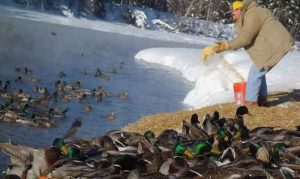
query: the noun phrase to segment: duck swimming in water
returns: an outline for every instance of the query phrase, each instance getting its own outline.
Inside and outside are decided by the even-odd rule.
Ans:
[[[24,68],[24,73],[26,74],[30,74],[34,72],[27,67]]]
[[[20,76],[18,76],[17,79],[14,80],[16,84],[17,83],[22,83],[23,81],[22,77]]]
[[[115,120],[116,119],[116,115],[115,112],[113,112],[109,113],[107,116],[106,114],[106,119],[111,120]]]
[[[126,100],[128,99],[128,92],[125,92],[117,94],[117,96],[119,99]]]
[[[59,78],[63,78],[67,76],[66,75],[63,71],[60,71],[58,75]]]
[[[89,104],[86,104],[84,108],[84,112],[86,112],[87,113],[92,111],[93,110],[92,106],[88,103]]]

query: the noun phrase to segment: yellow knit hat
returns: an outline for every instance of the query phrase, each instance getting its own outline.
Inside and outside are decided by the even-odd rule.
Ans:
[[[245,4],[241,1],[234,1],[232,4],[232,10],[236,10],[242,8],[244,5]]]

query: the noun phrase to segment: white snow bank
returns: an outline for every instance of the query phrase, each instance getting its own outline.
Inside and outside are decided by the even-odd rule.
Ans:
[[[188,93],[182,102],[195,108],[226,102],[233,102],[233,83],[247,79],[248,71],[252,63],[247,53],[243,50],[231,52],[227,52],[213,57],[206,64],[202,64],[200,60],[202,49],[172,48],[154,48],[150,49],[146,49],[139,52],[135,57],[138,60],[142,60],[150,63],[154,63],[166,66],[174,69],[180,72],[186,79],[195,83],[195,87]],[[296,60],[300,58],[300,52],[290,52],[282,61],[267,74],[267,80],[269,92],[288,91],[300,88],[300,80],[297,78],[300,74],[300,60]]]

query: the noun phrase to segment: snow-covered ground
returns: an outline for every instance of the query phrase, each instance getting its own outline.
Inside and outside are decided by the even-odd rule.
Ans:
[[[168,48],[153,48],[143,50],[138,53],[135,58],[138,60],[143,60],[150,63],[154,63],[170,67],[181,72],[186,79],[195,83],[194,89],[187,94],[183,102],[195,108],[226,102],[233,102],[234,98],[233,87],[233,83],[243,81],[247,78],[249,69],[252,63],[250,58],[244,50],[224,52],[224,53],[215,55],[209,59],[207,64],[202,64],[200,60],[201,49]],[[288,92],[296,89],[300,89],[300,82],[299,78],[300,72],[300,53],[295,50],[293,50],[286,55],[267,75],[268,92]]]

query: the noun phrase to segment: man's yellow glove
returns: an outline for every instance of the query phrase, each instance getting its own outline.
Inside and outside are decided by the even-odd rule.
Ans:
[[[229,47],[228,43],[224,42],[216,42],[216,44],[212,46],[209,46],[203,49],[202,53],[201,58],[202,63],[205,63],[209,57],[213,55],[215,53],[219,53],[225,51],[229,49]]]
[[[201,59],[202,63],[205,63],[209,57],[213,55],[215,53],[214,46],[209,46],[207,47],[202,50]]]
[[[225,51],[229,49],[229,46],[227,42],[216,42],[216,43],[214,47],[216,53],[219,53]]]

